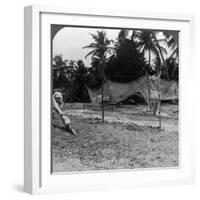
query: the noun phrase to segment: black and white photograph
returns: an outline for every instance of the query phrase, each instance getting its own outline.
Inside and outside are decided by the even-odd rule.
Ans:
[[[51,173],[82,172],[113,170],[155,169],[166,168],[178,168],[180,163],[179,139],[179,31],[171,30],[137,29],[139,28],[101,27],[51,24],[51,67],[51,112]]]

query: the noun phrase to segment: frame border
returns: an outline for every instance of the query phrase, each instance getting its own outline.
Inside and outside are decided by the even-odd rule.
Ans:
[[[41,193],[41,178],[42,174],[41,165],[41,156],[40,154],[41,144],[41,90],[40,86],[41,82],[41,71],[40,66],[41,62],[40,57],[40,51],[41,47],[40,34],[41,27],[40,26],[40,17],[41,13],[60,14],[64,14],[84,16],[90,16],[111,17],[126,18],[145,19],[154,20],[152,19],[175,21],[184,21],[190,23],[190,30],[191,34],[194,38],[194,22],[195,20],[193,15],[184,14],[164,13],[145,12],[141,12],[126,10],[99,10],[93,9],[73,8],[69,8],[54,6],[41,6],[35,5],[33,6],[29,6],[24,8],[24,95],[24,164],[24,191],[31,194]],[[193,176],[190,181],[186,181],[186,183],[194,183],[194,172]],[[192,40],[191,48],[194,48],[194,39]],[[177,179],[177,183],[181,182]],[[194,65],[193,60],[191,65]]]

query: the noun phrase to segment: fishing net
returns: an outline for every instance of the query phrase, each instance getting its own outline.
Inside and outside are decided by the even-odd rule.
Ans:
[[[113,81],[108,80],[104,83],[103,87],[103,91],[104,101],[107,101],[113,103],[117,103],[126,99],[130,96],[138,93],[144,97],[146,103],[150,102],[149,101],[149,90],[160,91],[161,93],[161,100],[171,100],[178,99],[178,83],[175,81],[171,81],[154,79],[152,78],[148,79],[147,76],[144,76],[138,79],[138,80],[127,83],[111,82]],[[87,87],[90,98],[92,103],[97,104],[102,102],[102,98],[101,94],[102,92],[102,88],[96,89],[92,89]]]

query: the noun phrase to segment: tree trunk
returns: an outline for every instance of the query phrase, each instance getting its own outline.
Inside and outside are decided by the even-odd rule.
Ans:
[[[161,96],[160,83],[160,76],[159,78],[159,128],[161,131]]]
[[[151,96],[150,88],[150,84],[149,75],[146,70],[147,85],[148,89],[148,95],[149,103],[148,107],[150,114],[151,112],[151,101],[150,94]],[[151,65],[151,55],[150,48],[148,52],[149,54],[149,63],[148,64],[150,69]]]
[[[135,31],[134,29],[131,36],[131,41],[134,41]]]
[[[158,83],[159,90],[159,128],[161,131],[161,91],[160,87],[161,81],[160,77],[161,73],[161,68],[160,66],[159,73],[159,85]],[[167,80],[169,78],[168,75],[168,74],[165,61],[163,56],[158,42],[156,38],[154,33],[152,33],[155,40],[160,53],[161,57],[167,73]]]
[[[169,77],[166,64],[164,57],[161,50],[160,46],[156,37],[154,33],[152,31],[153,38],[154,38],[159,51],[162,61],[164,65],[165,70],[167,78],[168,81],[169,79]],[[161,69],[160,70],[161,72]]]

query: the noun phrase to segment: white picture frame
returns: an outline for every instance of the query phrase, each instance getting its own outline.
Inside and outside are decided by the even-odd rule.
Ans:
[[[190,110],[191,98],[187,93],[192,86],[192,80],[188,80],[187,76],[192,73],[194,67],[192,51],[194,47],[194,16],[181,14],[156,13],[146,12],[104,10],[88,9],[68,8],[52,6],[30,6],[25,8],[25,18],[24,22],[25,28],[24,63],[25,87],[24,85],[25,95],[25,112],[24,145],[24,186],[25,192],[33,194],[80,191],[87,191],[101,189],[110,189],[131,188],[141,186],[185,184],[194,183],[194,131],[190,131],[190,122],[192,119],[192,110]],[[180,61],[181,65],[180,76],[180,122],[179,126],[180,134],[180,167],[172,169],[151,169],[115,171],[82,173],[71,173],[56,175],[51,174],[50,137],[50,68],[50,58],[50,23],[62,24],[89,25],[107,26],[130,27],[132,23],[138,28],[146,28],[180,30]],[[187,77],[187,83],[184,81]]]

